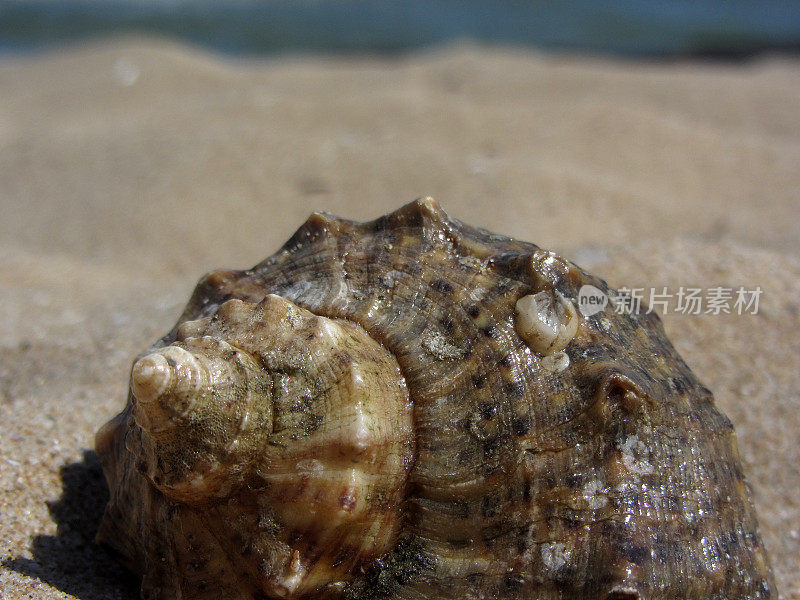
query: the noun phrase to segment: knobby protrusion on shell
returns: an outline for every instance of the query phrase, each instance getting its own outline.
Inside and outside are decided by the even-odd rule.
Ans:
[[[111,496],[98,536],[142,576],[142,596],[148,600],[379,600],[494,598],[501,600],[765,600],[776,596],[738,456],[732,426],[665,337],[658,318],[643,311],[624,316],[613,310],[580,317],[574,306],[582,285],[612,296],[607,284],[550,251],[451,220],[431,198],[425,198],[363,225],[316,212],[278,252],[247,271],[219,270],[202,278],[174,329],[133,363],[127,408],[99,431],[96,440]]]

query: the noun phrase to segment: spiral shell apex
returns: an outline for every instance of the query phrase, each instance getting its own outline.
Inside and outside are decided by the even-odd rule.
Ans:
[[[132,364],[127,407],[98,432],[96,442],[111,494],[98,537],[142,578],[143,599],[502,599],[583,600],[764,599],[777,597],[741,469],[732,426],[665,337],[657,316],[646,312],[581,314],[574,308],[579,288],[588,284],[613,297],[607,285],[566,260],[533,245],[473,228],[448,217],[432,199],[422,199],[367,224],[315,213],[277,253],[247,271],[215,271],[202,279],[175,327]]]

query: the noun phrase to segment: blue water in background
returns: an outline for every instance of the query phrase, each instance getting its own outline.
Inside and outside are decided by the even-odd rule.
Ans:
[[[481,43],[642,57],[715,56],[729,58],[747,57],[765,50],[800,51],[800,0],[661,0],[657,1],[535,0],[199,0],[0,0],[0,51],[15,52],[48,48],[63,42],[134,32],[175,37],[220,51],[237,54],[260,55],[281,52],[395,53],[460,40],[471,40]]]

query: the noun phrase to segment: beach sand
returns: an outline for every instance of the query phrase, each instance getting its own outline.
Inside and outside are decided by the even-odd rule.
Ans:
[[[92,449],[94,431],[123,407],[131,359],[171,327],[200,275],[215,267],[245,268],[273,252],[316,209],[358,220],[372,219],[421,195],[433,195],[453,217],[559,251],[616,287],[762,288],[758,315],[665,314],[665,327],[675,345],[735,424],[746,472],[782,598],[800,599],[800,275],[800,60],[768,58],[745,63],[628,63],[463,46],[388,59],[295,57],[255,61],[226,59],[165,41],[123,38],[34,56],[0,58],[0,525],[2,598],[136,598],[136,584],[92,540],[104,500],[104,483]]]

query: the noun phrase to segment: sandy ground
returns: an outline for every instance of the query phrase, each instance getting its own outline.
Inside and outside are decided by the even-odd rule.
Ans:
[[[555,249],[619,287],[762,287],[759,315],[665,315],[669,335],[733,421],[782,598],[800,600],[800,338],[800,206],[800,61],[772,58],[744,64],[628,64],[464,47],[389,60],[298,58],[253,62],[231,61],[160,41],[120,40],[33,57],[0,59],[0,536],[2,598],[136,598],[136,585],[91,541],[104,500],[104,484],[91,448],[93,432],[123,406],[130,359],[172,325],[199,275],[214,267],[248,267],[274,251],[314,209],[357,219],[373,218],[421,195],[434,195],[452,216]]]

